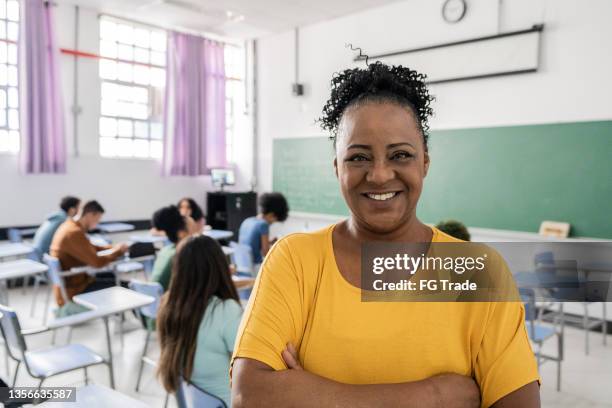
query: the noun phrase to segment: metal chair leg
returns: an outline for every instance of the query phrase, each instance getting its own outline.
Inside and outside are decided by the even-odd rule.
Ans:
[[[563,335],[559,333],[558,334],[558,343],[557,364],[557,391],[560,391],[561,387],[561,366],[563,359]]]
[[[17,365],[16,365],[14,374],[12,382],[12,386],[13,388],[15,387],[18,374],[18,373],[20,366],[21,361],[17,361]],[[7,373],[8,375],[8,372]]]
[[[108,352],[108,359],[107,364],[109,368],[111,389],[115,389],[114,375],[113,370],[113,360],[112,345],[110,336],[109,321],[109,317],[105,316],[103,319],[104,323]]]
[[[125,314],[123,313],[122,312],[119,322],[119,326],[120,336],[121,348],[123,352],[125,348],[124,329]]]
[[[589,356],[589,331],[590,331],[588,327],[589,321],[588,309],[588,305],[587,303],[583,303],[584,308],[583,321],[583,329],[585,332],[585,354]]]
[[[30,317],[34,317],[35,311],[35,307],[37,302],[37,298],[39,289],[40,281],[40,277],[35,275],[34,280],[34,285],[33,292],[34,290],[33,297],[30,312]]]
[[[10,372],[9,358],[9,354],[8,345],[7,345],[5,340],[3,340],[5,343],[5,354],[4,352],[5,358],[5,370],[7,374],[7,376]]]
[[[52,290],[53,290],[53,286],[50,282],[49,285],[49,289],[46,296],[43,317],[43,325],[46,325],[49,312],[50,299]]]
[[[138,371],[137,381],[135,389],[136,392],[139,392],[139,388],[143,371],[145,362],[144,359],[146,355],[149,341],[150,339],[151,331],[147,328],[147,333],[143,350],[140,361],[139,372]]]
[[[536,359],[538,370],[540,370],[541,362],[541,353],[542,343],[538,342],[537,345],[536,355]]]
[[[36,398],[33,400],[34,404],[34,405],[38,405],[42,400],[42,398]],[[42,387],[43,381],[44,383],[45,378],[42,378],[39,383],[37,389],[38,390],[40,390]]]
[[[4,280],[0,283],[2,284],[0,294],[0,299],[2,303],[2,304],[9,305],[9,295],[8,284],[7,280]]]
[[[85,385],[88,385],[89,382],[88,375],[87,367],[84,367],[84,375]]]
[[[603,336],[603,345],[607,345],[607,333],[608,329],[607,325],[606,306],[606,302],[602,302],[603,312],[602,332]]]

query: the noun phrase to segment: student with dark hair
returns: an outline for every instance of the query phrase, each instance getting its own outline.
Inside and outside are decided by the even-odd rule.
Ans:
[[[264,193],[259,200],[260,212],[258,216],[245,219],[240,226],[239,235],[239,243],[251,246],[254,262],[261,263],[268,252],[271,246],[276,240],[269,240],[269,226],[275,222],[283,222],[287,219],[289,210],[288,204],[284,196],[280,192]]]
[[[227,406],[231,407],[229,381],[229,363],[242,313],[236,289],[233,284],[226,257],[218,243],[212,238],[202,235],[188,237],[179,244],[175,258],[169,290],[162,298],[157,319],[157,329],[160,343],[161,353],[158,365],[158,374],[166,391],[174,393],[179,386],[179,377],[186,379],[208,392],[224,400]]]
[[[438,223],[435,227],[441,231],[455,238],[465,241],[470,241],[470,234],[467,228],[464,224],[459,221],[455,220],[446,220]]]
[[[206,222],[203,211],[193,198],[185,197],[179,201],[178,206],[181,215],[191,217],[195,224],[194,228],[196,233],[199,233],[203,231]]]
[[[124,254],[129,247],[125,244],[120,244],[112,246],[98,246],[91,243],[86,235],[87,231],[94,229],[100,221],[105,210],[96,200],[85,203],[77,220],[69,218],[59,227],[53,238],[50,248],[50,255],[59,259],[62,269],[67,270],[82,266],[90,266],[96,268],[103,268]],[[115,275],[111,272],[101,273],[91,276],[86,273],[81,273],[70,276],[64,278],[67,295],[70,299],[77,294],[113,286],[116,284]],[[62,306],[64,302],[59,287],[54,287],[55,296],[58,305]],[[112,250],[104,255],[97,255],[100,250]]]
[[[35,234],[33,240],[33,246],[35,249],[38,256],[42,257],[43,254],[48,253],[54,234],[63,222],[68,218],[72,218],[78,213],[80,204],[80,199],[72,196],[66,196],[61,199],[59,207],[60,207],[60,211],[50,214],[44,222],[40,225]]]
[[[176,244],[181,240],[190,234],[193,229],[193,222],[191,218],[182,215],[176,206],[172,205],[160,209],[153,214],[152,222],[153,226],[156,230],[163,231],[171,243],[165,246],[158,252],[153,268],[151,280],[155,282],[159,282],[166,291],[169,285],[172,267],[172,262],[176,252]]]

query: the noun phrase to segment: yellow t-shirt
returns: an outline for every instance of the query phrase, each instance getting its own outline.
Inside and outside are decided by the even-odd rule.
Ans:
[[[523,305],[519,302],[361,302],[361,290],[347,282],[337,269],[332,244],[333,225],[313,233],[298,233],[287,236],[274,245],[264,262],[240,327],[232,359],[243,357],[258,360],[277,370],[287,369],[280,354],[289,341],[297,347],[303,368],[314,374],[343,383],[356,384],[398,383],[421,380],[442,373],[454,373],[474,377],[480,386],[483,407],[487,407],[514,390],[539,379],[536,362],[525,330]],[[434,228],[432,242],[460,242]]]

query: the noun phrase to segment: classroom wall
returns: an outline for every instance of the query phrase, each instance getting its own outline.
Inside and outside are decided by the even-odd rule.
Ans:
[[[78,118],[77,142],[78,156],[75,149],[72,113],[74,85],[74,57],[61,54],[60,63],[63,96],[65,102],[66,132],[69,155],[67,175],[24,175],[19,172],[16,155],[0,154],[0,172],[2,179],[3,198],[0,202],[0,226],[31,225],[40,223],[46,214],[56,210],[60,197],[67,194],[73,194],[85,199],[97,198],[106,208],[106,220],[146,219],[160,206],[176,203],[182,196],[191,196],[204,205],[205,192],[212,189],[209,176],[160,178],[160,164],[157,160],[135,159],[117,159],[101,158],[98,153],[98,123],[100,108],[100,84],[97,59],[78,58],[78,103],[82,111]],[[80,8],[78,50],[98,54],[99,42],[98,13],[94,10]],[[252,132],[248,121],[240,131],[241,143],[250,147],[246,151],[242,149],[237,151],[237,184],[233,190],[249,190],[252,176],[252,156],[249,152],[252,144]],[[75,49],[75,7],[67,4],[59,4],[55,10],[57,38],[60,48]]]
[[[612,92],[609,74],[612,70],[612,56],[608,39],[612,37],[612,25],[608,24],[612,11],[612,2],[605,0],[514,0],[510,1],[470,0],[466,18],[457,24],[446,24],[441,17],[442,0],[407,0],[356,14],[300,28],[300,80],[305,86],[305,96],[292,97],[291,86],[294,76],[294,32],[286,32],[258,40],[258,162],[257,173],[260,191],[272,189],[272,142],[274,138],[319,136],[324,135],[314,122],[328,96],[332,73],[350,66],[354,53],[345,48],[345,42],[364,48],[366,53],[375,54],[498,33],[498,11],[502,11],[499,26],[502,32],[528,28],[537,23],[546,23],[542,39],[541,67],[539,73],[458,82],[430,86],[437,99],[434,104],[435,115],[431,122],[432,129],[459,128],[612,119],[609,96]],[[307,215],[291,222],[294,230],[330,222],[324,218]]]

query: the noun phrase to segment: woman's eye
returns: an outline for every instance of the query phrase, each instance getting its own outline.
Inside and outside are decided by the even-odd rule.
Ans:
[[[391,157],[392,160],[403,160],[408,159],[413,157],[414,156],[410,153],[403,151],[402,152],[398,152],[394,153]]]
[[[348,160],[349,161],[365,161],[369,159],[364,155],[358,154],[360,155],[355,155],[350,157]]]

